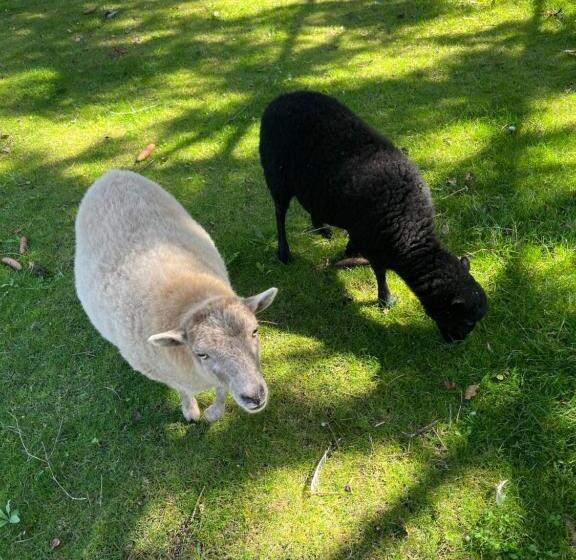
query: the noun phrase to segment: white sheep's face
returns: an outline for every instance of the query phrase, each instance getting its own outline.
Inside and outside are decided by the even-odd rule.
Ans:
[[[258,325],[255,314],[269,306],[275,298],[277,292],[276,288],[272,288],[259,295],[244,299],[237,297],[221,297],[210,300],[205,304],[193,310],[186,319],[183,328],[152,336],[149,341],[162,346],[171,346],[186,345],[198,366],[208,377],[212,377],[216,384],[227,388],[239,406],[250,413],[260,412],[267,405],[268,389],[260,371]]]

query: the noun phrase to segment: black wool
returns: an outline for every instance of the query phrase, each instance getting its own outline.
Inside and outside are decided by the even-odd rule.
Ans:
[[[327,224],[346,229],[349,235],[348,255],[359,253],[367,258],[376,274],[379,300],[383,305],[391,305],[394,299],[389,292],[386,282],[386,269],[398,273],[418,297],[427,313],[435,321],[446,341],[460,340],[466,337],[486,312],[487,303],[484,291],[469,273],[469,261],[465,258],[459,259],[442,247],[434,233],[434,212],[430,191],[415,165],[409,161],[403,152],[334,98],[313,91],[296,91],[278,97],[267,107],[262,118],[260,134],[260,157],[267,184],[275,203],[280,260],[285,263],[291,258],[285,231],[285,214],[294,195],[311,216],[313,227],[326,236],[331,235]]]

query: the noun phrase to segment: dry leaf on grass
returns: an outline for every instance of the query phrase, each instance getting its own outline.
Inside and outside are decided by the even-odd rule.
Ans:
[[[508,480],[502,480],[497,484],[495,488],[496,492],[496,501],[497,505],[502,505],[506,497],[503,491],[505,486],[508,482]]]
[[[576,49],[565,49],[563,52],[566,54],[573,56],[576,56]]]
[[[451,381],[452,380],[444,379],[443,382],[444,388],[448,390],[452,390],[456,389],[457,386],[455,382]]]
[[[2,257],[2,263],[10,267],[14,270],[18,271],[22,270],[22,265],[16,260],[12,258],[8,257],[4,257],[3,259]]]
[[[151,155],[155,148],[156,147],[154,143],[150,143],[152,144],[147,145],[138,155],[136,159],[137,162],[141,162],[147,159]]]
[[[25,254],[28,248],[28,239],[24,236],[20,238],[19,251],[19,252],[21,255]]]
[[[365,266],[369,265],[369,261],[363,257],[352,257],[346,258],[341,260],[334,263],[334,267],[339,268],[349,268],[361,266]]]
[[[82,15],[88,15],[92,14],[96,12],[97,8],[96,6],[92,6],[85,9],[82,13]]]
[[[318,463],[315,469],[311,480],[310,487],[310,494],[317,494],[320,484],[320,473],[323,466],[327,458],[330,451],[330,447],[326,449],[326,450],[321,458]]]
[[[479,386],[478,384],[474,384],[467,386],[464,393],[464,397],[466,400],[470,400],[476,396]]]
[[[54,550],[60,547],[61,545],[61,541],[58,537],[54,538],[50,541],[50,549],[53,550]]]
[[[568,533],[570,545],[574,548],[576,548],[576,527],[574,523],[571,518],[567,517],[565,519],[565,525]]]

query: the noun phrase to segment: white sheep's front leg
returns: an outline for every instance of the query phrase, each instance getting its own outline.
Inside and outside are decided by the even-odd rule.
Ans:
[[[196,399],[192,396],[182,392],[180,392],[181,399],[182,403],[182,412],[185,418],[188,422],[195,421],[199,421],[201,417],[201,412]]]
[[[204,412],[204,417],[208,422],[212,423],[221,418],[224,413],[225,409],[225,403],[226,397],[228,393],[227,389],[219,386],[216,390],[216,397],[214,401]]]

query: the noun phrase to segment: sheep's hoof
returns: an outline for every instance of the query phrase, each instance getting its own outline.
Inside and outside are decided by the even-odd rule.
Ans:
[[[201,412],[197,403],[194,398],[193,402],[182,405],[182,412],[185,419],[189,422],[198,422],[201,417]]]
[[[208,407],[204,412],[204,417],[207,422],[212,423],[220,419],[223,415],[225,410],[223,406],[219,406],[214,403]]]
[[[278,253],[278,257],[280,261],[284,264],[288,264],[292,259],[291,255],[289,251],[279,251]]]
[[[383,309],[390,309],[396,305],[398,301],[397,297],[390,294],[388,294],[388,296],[384,299],[379,299],[378,302],[378,306],[382,308]]]

